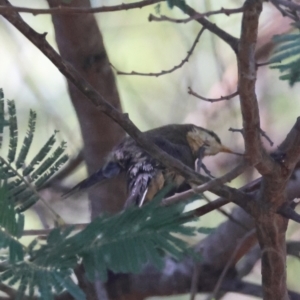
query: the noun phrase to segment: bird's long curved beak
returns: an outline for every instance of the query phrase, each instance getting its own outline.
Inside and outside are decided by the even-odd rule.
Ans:
[[[222,146],[220,153],[221,152],[229,153],[242,156],[245,154],[235,152],[233,151],[229,148],[223,145]]]

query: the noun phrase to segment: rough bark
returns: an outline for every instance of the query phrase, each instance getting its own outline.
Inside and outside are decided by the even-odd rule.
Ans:
[[[64,59],[74,66],[89,83],[98,91],[115,107],[120,110],[121,106],[114,75],[110,67],[102,36],[93,14],[66,15],[63,14],[59,15],[52,15],[57,44],[61,55]],[[68,86],[70,97],[76,111],[80,126],[84,144],[84,157],[89,174],[97,170],[104,162],[105,157],[113,147],[124,135],[123,130],[112,120],[97,110],[95,108],[72,83],[68,82]],[[103,211],[115,212],[121,209],[123,205],[125,197],[125,191],[123,179],[117,178],[91,190],[89,194],[90,198],[91,217],[93,218]],[[74,7],[90,7],[90,0],[75,0],[70,4]],[[50,7],[54,7],[58,5],[67,5],[58,0],[48,0]]]

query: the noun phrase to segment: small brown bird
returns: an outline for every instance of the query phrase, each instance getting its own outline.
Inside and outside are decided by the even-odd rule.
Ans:
[[[177,192],[188,184],[183,177],[174,171],[167,168],[160,162],[153,158],[145,151],[130,137],[125,137],[122,142],[113,149],[103,167],[86,179],[79,183],[63,196],[69,196],[75,192],[89,187],[95,184],[115,176],[122,172],[126,172],[127,176],[128,196],[125,207],[135,204],[140,206],[146,201],[150,200],[165,186],[171,184],[175,186],[171,193]],[[157,128],[144,132],[147,138],[168,154],[179,160],[191,168],[195,170],[195,163],[197,160],[196,169],[198,172],[202,167],[207,174],[208,171],[201,161],[205,156],[214,155],[223,152],[237,154],[227,147],[223,146],[218,136],[213,132],[198,126],[191,124],[174,124]]]

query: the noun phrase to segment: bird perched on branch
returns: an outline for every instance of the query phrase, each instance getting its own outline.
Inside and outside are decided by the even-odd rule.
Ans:
[[[184,177],[174,171],[167,168],[160,162],[153,158],[130,137],[125,137],[121,143],[114,148],[108,157],[103,167],[86,179],[79,183],[63,196],[69,196],[75,192],[89,187],[95,184],[114,177],[122,172],[126,172],[127,176],[128,196],[125,206],[133,205],[133,204],[141,206],[146,201],[150,200],[164,187],[169,184],[173,184],[177,189],[186,184]],[[223,145],[217,135],[213,132],[203,128],[190,124],[174,124],[157,128],[144,132],[148,140],[152,142],[167,153],[191,168],[195,170],[195,163],[197,160],[196,169],[198,172],[202,168],[207,171],[206,167],[203,165],[202,160],[205,156],[214,155],[223,152],[238,154]]]

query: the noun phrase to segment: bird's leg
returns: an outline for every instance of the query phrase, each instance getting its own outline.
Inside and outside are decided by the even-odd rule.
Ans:
[[[201,170],[201,167],[203,170],[209,177],[214,178],[215,178],[207,168],[202,161],[202,160],[204,157],[205,150],[205,146],[203,146],[199,148],[198,153],[198,157],[196,166],[196,170],[199,174]]]
[[[202,162],[201,166],[203,170],[209,177],[214,178],[215,178],[203,163]]]
[[[200,147],[198,151],[198,155],[197,155],[198,157],[196,165],[196,172],[200,173],[200,171],[202,167],[203,163],[202,165],[202,160],[204,157],[205,150],[205,146],[201,146],[203,147]]]

